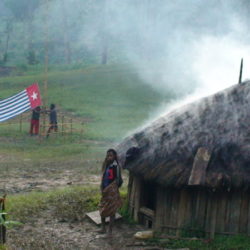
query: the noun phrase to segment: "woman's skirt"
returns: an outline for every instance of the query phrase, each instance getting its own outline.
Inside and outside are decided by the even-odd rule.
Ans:
[[[100,215],[101,217],[105,217],[114,216],[117,210],[122,206],[122,202],[119,191],[116,181],[114,181],[106,187],[102,192],[102,197],[100,203]]]

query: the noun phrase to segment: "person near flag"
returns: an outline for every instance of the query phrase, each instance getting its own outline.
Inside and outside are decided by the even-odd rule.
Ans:
[[[31,136],[36,135],[40,134],[39,133],[39,129],[40,125],[39,122],[40,118],[41,110],[40,106],[37,106],[34,110],[33,108],[31,121],[30,128],[30,134]]]
[[[58,130],[57,119],[57,115],[56,106],[55,104],[51,104],[50,106],[50,110],[48,112],[49,114],[50,126],[47,132],[47,136],[46,137],[48,138],[52,130],[54,130],[54,132],[57,132]]]

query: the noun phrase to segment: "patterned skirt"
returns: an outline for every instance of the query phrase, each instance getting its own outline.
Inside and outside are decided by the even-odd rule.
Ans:
[[[102,197],[99,205],[100,209],[99,209],[101,218],[102,217],[105,217],[114,216],[117,210],[122,206],[122,202],[117,184],[116,185],[116,181],[114,181],[106,187],[102,192]]]

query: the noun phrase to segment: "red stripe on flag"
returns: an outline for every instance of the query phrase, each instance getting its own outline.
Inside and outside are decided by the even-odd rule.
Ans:
[[[31,108],[33,109],[37,107],[37,106],[41,106],[42,104],[40,94],[38,83],[35,83],[30,86],[26,88],[26,90],[30,103]]]

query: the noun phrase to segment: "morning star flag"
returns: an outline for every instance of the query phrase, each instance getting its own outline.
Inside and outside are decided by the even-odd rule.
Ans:
[[[26,89],[15,95],[0,101],[0,122],[2,122],[9,119],[14,117],[28,110],[33,109],[36,107],[41,105],[41,100],[40,96],[39,87],[37,83],[35,83],[30,86],[26,88]]]

